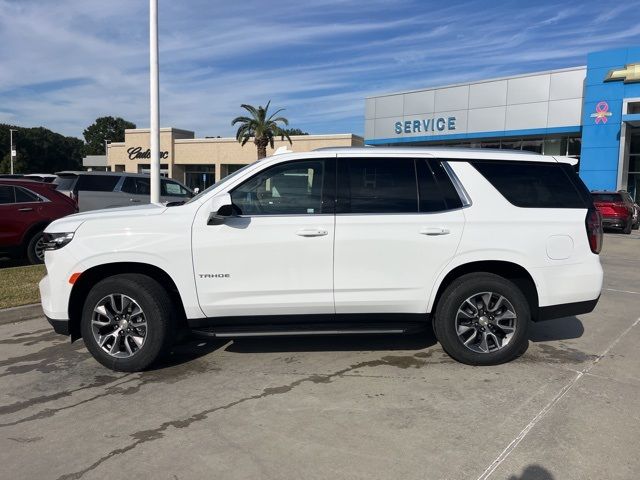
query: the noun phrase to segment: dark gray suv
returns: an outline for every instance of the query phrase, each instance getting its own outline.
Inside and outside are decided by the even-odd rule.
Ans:
[[[80,212],[108,208],[121,207],[146,203],[150,202],[150,176],[146,174],[141,174],[121,172],[100,172],[65,171],[56,173],[57,177],[54,182],[57,186],[57,190],[76,200]],[[161,202],[179,202],[188,200],[193,196],[193,192],[187,187],[173,179],[161,178]]]

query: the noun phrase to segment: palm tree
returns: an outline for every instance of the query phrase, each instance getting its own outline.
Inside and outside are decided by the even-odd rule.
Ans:
[[[236,134],[236,138],[243,146],[253,137],[253,141],[257,148],[258,159],[266,157],[266,148],[268,144],[274,149],[274,136],[280,136],[282,141],[286,137],[290,144],[292,144],[289,134],[277,124],[281,123],[288,127],[289,121],[283,117],[276,117],[277,114],[285,109],[279,109],[268,117],[269,101],[265,107],[259,106],[257,108],[251,105],[244,104],[240,105],[250,113],[250,116],[239,116],[232,121],[232,125],[240,123],[239,127]]]

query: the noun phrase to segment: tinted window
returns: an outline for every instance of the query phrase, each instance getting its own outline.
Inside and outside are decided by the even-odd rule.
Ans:
[[[36,202],[40,201],[39,197],[30,191],[20,187],[16,187],[15,189],[16,203]]]
[[[150,195],[150,179],[143,177],[126,177],[121,188],[121,191],[131,194],[146,195]]]
[[[446,210],[447,206],[444,198],[441,192],[430,165],[426,159],[416,159],[416,169],[418,177],[418,184],[419,204],[420,212],[433,212]]]
[[[188,191],[179,184],[175,182],[162,179],[161,182],[161,194],[171,196],[187,196],[189,195]]]
[[[112,191],[121,177],[117,175],[80,175],[76,187],[76,191],[100,191],[107,192]]]
[[[12,186],[0,185],[0,204],[5,204],[14,203],[15,201],[14,193],[14,189]]]
[[[418,213],[418,196],[414,160],[409,158],[357,158],[351,159],[339,160],[341,177],[340,183],[341,195],[339,201],[341,213]]]
[[[430,160],[429,164],[436,179],[440,192],[446,203],[447,209],[456,209],[462,207],[462,201],[447,172],[443,164],[443,162]]]
[[[533,208],[587,208],[587,204],[580,191],[573,182],[580,182],[579,178],[572,172],[567,171],[562,164],[533,162],[476,161],[472,163],[475,167],[509,202],[518,207]],[[572,175],[576,178],[571,178],[568,174]]]
[[[594,202],[622,202],[623,200],[622,196],[618,193],[613,193],[609,194],[592,194]]]
[[[232,191],[231,195],[233,204],[239,208],[242,215],[267,215],[332,213],[333,207],[332,194],[325,191],[326,169],[328,163],[324,160],[309,160],[292,162],[274,166],[255,175]]]
[[[72,190],[75,183],[78,177],[74,176],[59,176],[54,180],[54,184],[56,184],[58,190],[62,190],[67,191]]]

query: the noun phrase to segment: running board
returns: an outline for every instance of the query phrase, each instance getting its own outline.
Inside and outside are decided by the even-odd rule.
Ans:
[[[344,335],[401,334],[417,330],[424,326],[418,323],[413,324],[343,326],[339,325],[278,325],[260,326],[256,325],[238,326],[223,326],[193,329],[192,332],[196,335],[205,337],[226,338],[265,337],[290,336]]]

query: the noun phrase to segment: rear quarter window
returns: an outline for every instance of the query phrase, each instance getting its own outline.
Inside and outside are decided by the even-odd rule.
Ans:
[[[485,161],[470,161],[472,165],[513,205],[524,208],[587,208],[591,205],[585,193],[585,187],[569,165],[558,163],[529,162]]]

